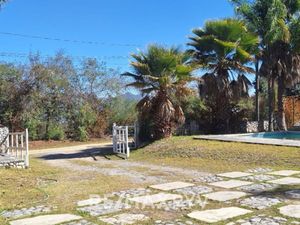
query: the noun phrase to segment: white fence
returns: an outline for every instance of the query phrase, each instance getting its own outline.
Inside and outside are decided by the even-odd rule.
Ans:
[[[15,132],[9,133],[6,139],[6,154],[16,159],[16,161],[24,161],[24,164],[27,169],[29,166],[29,155],[28,136],[28,129],[27,129],[23,132]]]
[[[113,152],[127,159],[130,155],[130,148],[134,149],[138,147],[138,129],[137,125],[131,126],[118,126],[115,124],[113,124]]]

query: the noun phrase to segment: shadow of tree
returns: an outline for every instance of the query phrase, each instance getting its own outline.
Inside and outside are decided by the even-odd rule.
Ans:
[[[50,153],[37,157],[44,160],[50,160],[69,159],[73,159],[88,158],[92,157],[96,162],[97,158],[95,157],[102,157],[107,159],[110,160],[110,156],[115,155],[116,155],[113,151],[112,146],[104,146],[102,147],[96,147],[98,148],[93,147],[82,150],[76,151],[78,152],[66,153]]]
[[[300,185],[283,185],[274,189],[260,192],[253,192],[249,191],[248,193],[252,194],[252,196],[258,196],[256,197],[262,196],[279,197],[290,200],[299,200],[299,198],[293,198],[292,195],[285,194],[287,193],[285,192],[292,191],[298,191],[300,196]]]

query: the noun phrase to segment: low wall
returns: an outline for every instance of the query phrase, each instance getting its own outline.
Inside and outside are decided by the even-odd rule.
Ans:
[[[8,135],[9,131],[10,130],[6,127],[0,125],[0,153],[4,150],[6,149],[6,145],[5,140]]]
[[[260,122],[260,124],[259,125],[257,121],[246,121],[241,124],[241,132],[244,133],[250,133],[263,132],[268,130],[268,121],[264,121]]]

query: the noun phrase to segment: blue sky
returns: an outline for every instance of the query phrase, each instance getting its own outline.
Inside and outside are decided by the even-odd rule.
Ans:
[[[10,0],[4,6],[0,14],[0,60],[20,61],[22,58],[3,56],[2,52],[26,53],[39,51],[41,55],[52,55],[59,50],[63,50],[68,54],[74,56],[99,57],[106,57],[107,64],[112,67],[118,67],[122,70],[128,70],[128,56],[139,49],[143,49],[150,43],[157,43],[165,45],[178,45],[184,48],[188,36],[193,28],[202,26],[206,20],[234,16],[233,8],[227,0],[191,0],[187,1],[181,0],[39,0]],[[98,44],[89,44],[28,38],[24,38],[1,34],[4,32],[40,36],[63,39],[98,42]],[[121,56],[121,58],[110,58],[114,56]],[[131,46],[122,46],[127,44]]]

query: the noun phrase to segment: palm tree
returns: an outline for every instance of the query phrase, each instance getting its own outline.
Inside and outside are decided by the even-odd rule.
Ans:
[[[254,60],[253,56],[258,50],[258,43],[259,41],[257,36],[248,31],[244,23],[234,19],[223,19],[225,20],[208,21],[203,29],[193,29],[194,36],[190,37],[191,42],[187,44],[192,47],[189,51],[192,57],[191,63],[194,64],[199,65],[208,72],[202,76],[202,80],[200,83],[200,94],[211,107],[215,106],[215,117],[211,119],[217,121],[220,118],[229,119],[231,101],[237,102],[242,98],[248,96],[248,89],[251,84],[246,75],[255,71],[248,64]]]
[[[299,49],[300,24],[299,22],[300,4],[299,0],[258,0],[254,1],[246,0],[232,0],[237,6],[237,12],[246,22],[248,26],[260,36],[260,47],[262,51],[262,56],[263,62],[259,72],[268,78],[269,82],[269,130],[272,131],[273,116],[274,106],[273,108],[274,88],[274,83],[276,79],[278,84],[277,105],[278,110],[277,117],[277,124],[279,129],[283,130],[287,129],[285,121],[285,117],[283,103],[283,97],[285,89],[290,86],[299,81],[300,70]]]
[[[191,66],[185,64],[189,57],[187,54],[180,52],[178,48],[167,48],[156,45],[150,45],[146,52],[141,52],[132,55],[134,60],[130,63],[134,72],[127,72],[122,75],[133,78],[135,81],[127,85],[127,86],[139,89],[143,96],[142,100],[138,103],[137,107],[139,111],[140,119],[141,124],[147,126],[150,131],[149,136],[154,139],[159,139],[169,137],[171,136],[174,129],[185,121],[184,115],[179,103],[179,99],[188,94],[190,89],[186,86],[188,82],[192,80],[191,74],[192,70]]]

